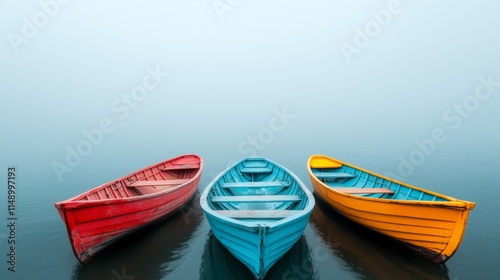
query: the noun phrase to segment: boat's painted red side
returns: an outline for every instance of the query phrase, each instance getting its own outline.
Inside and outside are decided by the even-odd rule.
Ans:
[[[194,196],[200,179],[204,161],[198,155],[183,155],[145,168],[113,181],[104,184],[75,197],[55,204],[58,211],[66,226],[71,245],[75,255],[80,262],[86,263],[97,253],[116,240],[178,210]]]

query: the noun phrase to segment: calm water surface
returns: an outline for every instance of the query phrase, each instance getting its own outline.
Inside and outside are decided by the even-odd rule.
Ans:
[[[73,256],[64,227],[52,203],[122,174],[117,169],[130,171],[141,166],[131,159],[114,162],[123,168],[110,168],[109,174],[90,176],[91,170],[104,170],[113,160],[105,160],[100,164],[81,168],[81,175],[70,180],[78,183],[59,184],[52,174],[45,176],[40,172],[30,172],[30,167],[35,168],[28,162],[16,162],[19,180],[18,217],[18,261],[16,274],[7,273],[5,266],[1,272],[8,279],[111,279],[121,275],[136,276],[136,279],[252,279],[251,273],[221,245],[212,234],[198,203],[200,193],[211,179],[208,174],[213,166],[224,167],[225,163],[214,161],[216,154],[206,155],[207,168],[194,199],[178,213],[140,232],[122,240],[100,254],[87,265],[81,265]],[[444,266],[436,266],[395,245],[390,241],[347,220],[318,200],[311,217],[310,222],[301,239],[269,272],[266,279],[333,279],[365,279],[472,279],[479,274],[484,279],[495,279],[497,273],[495,257],[500,247],[498,213],[495,207],[499,196],[496,190],[494,170],[485,170],[499,161],[485,162],[484,166],[473,168],[464,165],[466,158],[462,160],[441,161],[441,168],[427,168],[421,172],[428,176],[413,176],[409,181],[417,182],[421,185],[430,185],[435,190],[477,202],[477,208],[472,212],[463,242],[458,252]],[[305,170],[306,150],[295,154],[273,155],[273,159],[287,166],[310,186]],[[354,152],[345,156],[375,170],[383,171],[384,167]],[[142,157],[140,161],[158,159],[157,155]],[[2,255],[6,254],[4,239],[1,244]],[[479,188],[480,184],[489,188]],[[471,178],[471,173],[478,177]]]

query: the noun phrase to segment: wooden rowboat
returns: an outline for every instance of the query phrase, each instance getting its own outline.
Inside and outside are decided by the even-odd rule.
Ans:
[[[447,261],[457,250],[464,234],[469,213],[475,206],[475,203],[457,199],[407,184],[363,169],[336,159],[320,155],[314,155],[309,158],[307,166],[314,189],[318,196],[339,213],[350,219],[371,229],[393,238],[421,256],[437,264],[441,264]]]
[[[68,200],[55,203],[57,209],[66,226],[71,245],[76,258],[82,263],[86,263],[96,254],[115,241],[154,222],[175,212],[188,202],[194,195],[200,179],[204,161],[197,155],[183,155],[142,169],[113,181],[104,184]]]
[[[263,279],[268,270],[299,240],[306,226],[314,205],[314,199],[311,193],[299,179],[291,172],[275,163],[263,158],[246,158],[236,163],[223,172],[211,182],[203,192],[200,198],[200,204],[215,236],[228,250],[234,256],[247,266],[257,279]]]

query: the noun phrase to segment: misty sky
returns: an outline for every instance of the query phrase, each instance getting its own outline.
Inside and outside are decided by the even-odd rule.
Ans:
[[[292,117],[283,130],[277,131],[259,153],[263,155],[295,152],[341,154],[348,150],[379,158],[386,155],[396,163],[399,154],[406,155],[415,149],[415,140],[430,137],[435,128],[443,129],[449,138],[440,148],[456,146],[474,150],[486,149],[484,153],[500,159],[498,120],[500,116],[500,86],[491,84],[500,81],[500,38],[497,2],[466,3],[425,1],[212,1],[66,1],[40,1],[12,1],[0,3],[0,78],[2,89],[0,106],[2,137],[1,153],[10,161],[34,157],[48,169],[51,162],[64,160],[67,146],[75,147],[84,137],[82,130],[95,130],[103,119],[109,119],[114,127],[99,147],[94,147],[96,154],[138,152],[170,148],[173,155],[182,152],[221,153],[221,161],[249,155],[248,137],[258,137],[276,115],[275,111],[287,111]],[[145,82],[152,88],[141,95],[141,100],[130,103],[132,91]],[[490,81],[490,88],[481,86],[482,101],[474,95],[480,83],[479,77]],[[159,69],[155,80],[147,77],[152,69]],[[462,108],[466,99],[470,110]]]
[[[306,167],[307,159],[313,154],[324,154],[403,181],[451,196],[476,202],[460,253],[442,272],[454,279],[472,279],[480,273],[496,276],[498,241],[500,142],[500,1],[416,1],[404,0],[346,1],[322,0],[300,1],[270,0],[147,0],[139,1],[18,0],[0,2],[0,178],[1,200],[5,197],[7,168],[16,166],[17,204],[22,223],[18,230],[21,244],[18,279],[28,279],[25,273],[41,276],[70,275],[80,279],[88,274],[111,278],[105,262],[99,265],[100,274],[94,268],[82,269],[71,257],[63,226],[53,206],[54,202],[63,200],[147,166],[182,154],[195,153],[203,157],[205,165],[198,189],[202,189],[229,164],[244,157],[264,156],[292,171],[312,190]],[[169,251],[183,258],[162,265],[148,273],[161,274],[168,278],[196,274],[202,258],[205,234],[198,236]],[[320,262],[318,272],[328,277],[334,274],[359,278],[363,276],[342,261]],[[306,235],[311,249],[328,234],[312,233],[314,224]],[[0,210],[0,219],[6,220],[7,211]],[[40,261],[40,254],[52,256]],[[9,272],[1,267],[0,274]]]

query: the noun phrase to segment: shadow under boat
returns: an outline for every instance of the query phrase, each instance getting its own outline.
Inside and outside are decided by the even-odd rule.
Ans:
[[[202,263],[200,269],[200,279],[205,280],[235,279],[236,280],[254,280],[255,278],[248,268],[230,253],[210,231],[208,238],[204,247],[204,252],[202,258]],[[301,237],[287,253],[269,270],[264,279],[266,280],[299,279],[319,279],[316,269],[313,264],[310,248],[304,235]]]
[[[121,239],[108,247],[97,255],[87,264],[76,264],[73,270],[72,280],[94,280],[125,279],[137,279],[146,280],[161,279],[170,272],[164,265],[180,258],[178,250],[189,243],[197,229],[202,224],[204,217],[199,202],[200,193],[198,189],[193,198],[177,212],[156,222],[148,227]]]
[[[363,277],[370,279],[450,279],[446,265],[438,266],[423,259],[402,247],[396,241],[392,239],[360,225],[344,217],[336,212],[319,197],[315,194],[316,204],[311,215],[310,224],[316,233],[339,259],[346,264],[349,270]]]

